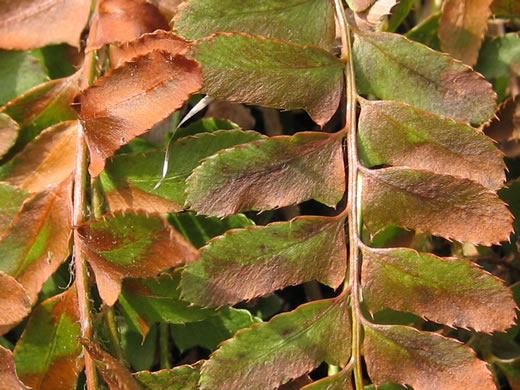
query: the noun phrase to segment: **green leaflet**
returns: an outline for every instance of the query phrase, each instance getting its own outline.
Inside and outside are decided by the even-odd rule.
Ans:
[[[414,0],[400,0],[392,9],[390,19],[388,25],[387,32],[395,32],[397,29],[406,18],[412,9],[414,4]]]
[[[180,272],[175,272],[170,275],[163,275],[158,278],[142,279],[127,279],[123,284],[122,292],[119,298],[119,302],[128,318],[136,329],[144,336],[145,336],[151,324],[163,321],[174,324],[182,324],[187,322],[200,321],[208,317],[217,314],[215,310],[202,308],[195,306],[190,306],[190,303],[181,299],[178,288],[180,277]]]
[[[228,120],[221,119],[215,118],[203,118],[185,126],[187,127],[178,128],[173,135],[173,139],[176,140],[180,138],[201,133],[209,132],[210,133],[214,132],[218,130],[235,130],[240,129],[238,125]]]
[[[19,211],[23,202],[28,196],[29,192],[25,190],[17,188],[6,183],[0,183],[0,231],[2,234],[9,225],[11,221]]]
[[[73,74],[75,70],[72,59],[70,46],[66,44],[58,44],[56,45],[48,45],[37,49],[31,50],[31,54],[37,57],[47,69],[50,77],[52,79],[67,77]]]
[[[157,351],[159,346],[158,341],[159,326],[152,326],[149,332],[144,336],[138,332],[135,331],[133,326],[128,326],[128,321],[125,325],[118,322],[118,327],[120,331],[120,343],[125,361],[128,362],[133,370],[150,370],[154,365]]]
[[[512,217],[504,203],[493,192],[473,181],[448,175],[435,174],[427,171],[404,168],[386,168],[375,170],[362,169],[363,177],[363,215],[364,223],[373,235],[389,224],[399,225],[405,228],[411,228],[441,236],[446,238],[486,245],[507,240],[511,231]],[[479,227],[469,229],[468,226]]]
[[[192,51],[192,56],[202,64],[204,84],[204,92],[213,97],[234,102],[238,102],[292,110],[297,109],[305,109],[316,123],[322,126],[329,120],[336,111],[340,100],[344,82],[343,65],[338,58],[319,48],[298,45],[283,41],[251,35],[235,33],[221,33],[198,41]]]
[[[490,119],[494,113],[496,96],[489,82],[469,67],[441,53],[430,49],[396,34],[378,32],[374,33],[356,33],[353,52],[356,70],[356,79],[359,93],[372,94],[382,99],[402,101],[436,114],[449,116],[455,119],[475,123],[480,123]]]
[[[363,260],[361,281],[364,299],[370,311],[374,312],[387,307],[398,310],[417,313],[431,320],[452,326],[471,328],[483,332],[504,331],[512,325],[516,306],[510,291],[495,277],[479,268],[472,262],[454,258],[443,258],[409,249],[377,249],[362,247]]]
[[[199,260],[187,266],[183,271],[181,285],[183,297],[191,302],[208,306],[221,306],[235,303],[270,293],[278,289],[312,280],[316,280],[335,288],[343,281],[346,270],[345,258],[346,254],[345,248],[344,217],[300,217],[287,222],[279,222],[264,226],[257,226],[231,231],[211,241],[202,250]]]
[[[189,0],[180,7],[175,19],[175,31],[189,39],[197,39],[208,36],[217,32],[241,32],[260,35],[271,38],[275,38],[301,44],[319,46],[326,50],[331,50],[335,37],[334,7],[332,1],[314,0],[269,0],[265,1],[249,0],[241,1],[239,8],[234,0],[221,0],[216,2],[211,0]]]
[[[253,317],[249,311],[242,309],[236,309],[227,307],[220,310],[217,314],[197,322],[187,322],[184,324],[170,325],[172,337],[181,353],[195,346],[200,346],[212,351],[216,348],[218,344],[230,338],[239,330],[250,326],[255,323],[262,322],[259,318]]]
[[[503,155],[495,146],[490,138],[463,123],[454,121],[445,117],[434,115],[406,104],[392,101],[362,101],[358,135],[360,160],[368,167],[379,165],[407,166],[411,168],[428,170],[437,173],[444,173],[471,179],[495,191],[501,187],[505,179]]]
[[[199,248],[206,244],[212,238],[223,234],[231,229],[244,228],[248,226],[253,226],[254,222],[248,218],[243,214],[235,214],[222,219],[213,217],[199,216],[192,212],[169,214],[168,220],[180,233],[196,247]]]
[[[201,160],[223,149],[239,144],[265,138],[260,134],[253,131],[231,130],[225,130],[199,134],[179,139],[172,143],[167,173],[159,188],[153,189],[161,179],[165,155],[164,151],[152,151],[144,153],[129,155],[119,155],[107,161],[105,171],[101,174],[100,179],[111,209],[139,208],[151,211],[165,212],[182,210],[185,199],[185,180],[199,164]]]
[[[20,128],[17,122],[12,119],[5,113],[0,113],[0,157],[6,154],[10,148],[14,145]]]
[[[364,355],[369,375],[376,386],[386,382],[392,382],[410,385],[416,389],[427,390],[494,389],[495,386],[490,373],[487,369],[486,363],[476,358],[474,351],[468,347],[454,340],[446,338],[435,333],[420,332],[413,328],[404,326],[390,326],[365,323]]]
[[[476,66],[476,70],[482,73],[488,79],[504,77],[510,77],[520,73],[520,37],[519,33],[509,33],[499,37],[486,39],[481,48],[478,62]]]
[[[27,143],[44,129],[52,125],[63,121],[76,119],[77,115],[71,104],[75,96],[79,91],[79,72],[66,78],[52,80],[35,87],[5,105],[1,110],[17,121],[21,128],[19,136],[16,144],[19,149]]]
[[[75,286],[63,293],[51,298],[40,304],[33,312],[25,329],[14,350],[14,356],[19,377],[26,385],[30,386],[35,390],[66,390],[75,389],[78,376],[82,369],[83,364],[82,349],[76,338],[81,336],[78,307]]]
[[[79,226],[77,230],[83,243],[83,249],[96,275],[96,280],[101,297],[107,304],[112,305],[116,301],[121,289],[121,279],[128,277],[149,277],[171,267],[195,260],[198,256],[198,252],[159,215],[138,211],[128,211],[108,214]]]
[[[281,385],[310,371],[324,361],[336,365],[346,364],[350,356],[351,334],[347,303],[344,295],[335,299],[316,301],[302,305],[293,311],[278,315],[268,322],[259,324],[238,332],[232,339],[224,343],[220,347],[203,366],[200,383],[202,390],[237,390],[246,388],[250,390],[269,390],[277,388]]]
[[[312,383],[302,388],[302,390],[354,390],[351,379],[352,375],[352,366],[347,366],[338,373],[334,375],[327,377]]]
[[[3,86],[0,89],[0,106],[15,98],[31,88],[41,83],[48,81],[47,71],[40,61],[28,51],[16,51],[0,50],[0,84]]]
[[[202,361],[191,365],[186,365],[178,366],[168,370],[163,370],[156,372],[141,371],[134,374],[134,377],[142,384],[151,390],[162,390],[166,389],[171,390],[198,390],[199,388],[200,369],[203,363]]]
[[[342,151],[342,134],[334,134],[314,132],[303,132],[290,136],[278,136],[238,146],[224,150],[206,159],[192,174],[186,181],[187,202],[197,213],[221,217],[245,210],[266,210],[299,203],[310,199],[314,199],[328,206],[335,206],[341,199],[345,190],[345,178]]]

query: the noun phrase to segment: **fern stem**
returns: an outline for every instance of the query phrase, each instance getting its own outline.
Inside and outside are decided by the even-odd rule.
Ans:
[[[171,368],[171,363],[169,359],[169,327],[168,323],[164,322],[160,322],[159,326],[160,360],[160,365],[161,369],[167,369]]]
[[[346,123],[347,133],[346,137],[347,147],[348,179],[348,195],[347,199],[349,242],[349,256],[348,285],[351,289],[352,315],[352,349],[351,364],[353,365],[355,388],[359,390],[364,389],[361,361],[361,323],[360,294],[360,266],[359,245],[361,224],[360,203],[360,179],[359,164],[357,152],[357,116],[356,111],[357,97],[353,59],[351,53],[352,47],[351,32],[346,19],[345,10],[340,0],[335,0],[337,17],[341,34],[342,48],[341,58],[345,63],[346,95]]]

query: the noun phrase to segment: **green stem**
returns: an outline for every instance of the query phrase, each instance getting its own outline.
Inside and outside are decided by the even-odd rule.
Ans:
[[[164,322],[160,322],[159,328],[160,358],[160,363],[161,369],[168,369],[172,366],[169,360],[169,325]]]
[[[351,32],[346,20],[345,11],[341,0],[335,0],[337,16],[340,29],[342,45],[342,54],[341,58],[345,63],[346,95],[346,124],[347,132],[346,136],[348,168],[348,192],[347,201],[349,240],[348,278],[344,288],[351,287],[352,315],[352,354],[350,362],[353,366],[355,386],[357,390],[364,389],[361,361],[361,323],[360,294],[360,264],[361,260],[358,245],[360,238],[361,223],[360,204],[360,180],[359,163],[357,153],[357,115],[356,111],[357,99],[357,94],[355,82],[355,75],[352,54]]]

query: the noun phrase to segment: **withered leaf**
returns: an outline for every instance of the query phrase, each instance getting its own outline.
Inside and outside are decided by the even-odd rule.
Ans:
[[[15,1],[0,1],[0,48],[25,50],[27,49],[45,46],[51,43],[65,42],[73,46],[79,47],[80,35],[88,20],[91,2],[90,0],[19,0]]]
[[[29,196],[29,192],[22,189],[17,188],[5,183],[0,183],[0,237],[19,211],[22,204],[25,199]]]
[[[362,31],[373,31],[383,22],[383,17],[390,14],[392,9],[398,2],[398,0],[378,0],[371,6],[365,10],[360,12],[350,12],[347,14],[349,18],[349,23],[350,23],[357,28]]]
[[[62,182],[34,195],[23,203],[22,208],[12,221],[0,239],[0,269],[17,279],[24,287],[33,303],[43,284],[66,259],[69,254],[69,240],[71,233],[71,222],[72,210],[71,203],[72,181],[70,176]]]
[[[133,208],[137,208],[152,212],[168,212],[184,210],[186,179],[199,164],[201,160],[223,149],[236,145],[264,138],[260,133],[253,131],[238,130],[215,131],[211,133],[202,133],[176,140],[170,147],[170,155],[167,172],[163,179],[163,168],[165,156],[165,150],[154,150],[143,153],[118,155],[107,161],[106,167],[99,177],[107,200],[112,211]],[[157,185],[162,179],[161,185]]]
[[[181,282],[182,296],[189,301],[206,306],[221,306],[251,299],[290,285],[294,285],[315,279],[336,289],[343,280],[346,270],[346,253],[344,225],[344,217],[315,217],[308,216],[296,218],[288,222],[278,222],[263,226],[253,226],[242,229],[235,229],[210,241],[208,245],[202,249],[200,259],[184,268]]]
[[[12,119],[5,113],[0,113],[0,157],[2,157],[15,143],[20,128],[17,122]]]
[[[91,160],[89,170],[92,175],[96,176],[103,170],[105,159],[113,155],[117,149],[135,137],[144,133],[183,105],[191,95],[202,87],[202,78],[200,66],[197,62],[178,55],[173,56],[166,51],[153,51],[146,55],[138,57],[135,61],[127,62],[96,81],[92,86],[83,91],[78,97],[80,119],[84,126],[87,144],[90,151]]]
[[[426,253],[421,253],[411,249],[378,249],[363,247],[362,281],[364,299],[370,311],[377,311],[387,307],[397,310],[416,313],[434,321],[453,326],[463,327],[485,332],[504,331],[514,323],[516,305],[510,290],[503,285],[499,279],[481,269],[474,262],[453,258],[442,258]]]
[[[167,19],[167,20],[171,20],[177,13],[177,10],[179,6],[184,0],[149,0],[149,3],[150,2],[156,6]]]
[[[376,386],[387,382],[391,382],[410,385],[416,390],[464,390],[471,389],[492,390],[496,389],[493,379],[484,362],[476,358],[474,351],[468,347],[455,340],[449,339],[435,333],[421,332],[413,328],[404,326],[390,326],[365,323],[364,328],[365,332],[364,353],[369,376]]]
[[[23,382],[36,390],[70,390],[76,387],[77,379],[83,368],[84,361],[81,347],[77,339],[81,334],[77,294],[75,284],[69,289],[63,293],[43,301],[32,313],[22,335],[15,346],[14,355],[18,374]]]
[[[14,359],[11,351],[7,349],[0,345],[0,390],[31,390],[30,388],[25,386],[19,379],[17,375],[16,370]]]
[[[85,348],[92,359],[95,360],[97,369],[105,381],[108,385],[110,390],[143,390],[143,388],[121,362],[113,357],[103,350],[96,344],[87,339],[81,338],[80,341]]]
[[[34,193],[45,190],[49,186],[53,186],[63,181],[72,174],[75,164],[77,140],[77,133],[78,121],[68,121],[62,122],[45,130],[10,161],[0,169],[0,179],[12,185],[14,185]]]
[[[513,140],[520,140],[520,97],[514,96],[507,99],[502,103],[500,105],[497,111],[496,117],[484,125],[483,128],[484,133],[498,142],[505,142]]]
[[[278,390],[299,390],[303,388],[306,385],[312,382],[312,380],[308,375],[304,375],[283,385],[278,388]]]
[[[165,30],[169,30],[168,22],[165,18],[159,11],[156,6],[144,0],[100,0],[98,11],[94,16],[91,28],[96,31],[95,37],[92,42],[88,42],[87,51],[96,50],[109,43],[130,41],[139,37],[143,34],[152,32],[158,29]]]
[[[201,39],[194,44],[191,55],[202,64],[205,92],[212,97],[233,102],[246,103],[289,110],[305,109],[316,123],[323,126],[337,110],[343,89],[344,80],[343,65],[339,59],[322,49],[311,46],[304,46],[274,39],[270,39],[259,36],[239,33],[219,33],[210,37]]]
[[[411,168],[424,169],[440,174],[444,173],[471,179],[493,190],[500,189],[505,179],[503,157],[490,139],[480,132],[465,124],[415,108],[404,103],[392,101],[370,101],[362,100],[361,105],[361,114],[359,120],[359,132],[360,158],[365,165],[370,167],[380,165],[406,166]]]
[[[360,12],[364,11],[374,4],[377,0],[347,0],[347,3],[352,11],[356,12]]]
[[[147,54],[154,50],[161,50],[170,53],[170,55],[181,54],[185,54],[190,47],[191,43],[183,38],[169,32],[161,30],[158,30],[154,32],[145,34],[134,40],[111,46],[109,54],[111,66],[116,67],[139,56]]]
[[[16,121],[21,127],[16,145],[21,147],[27,143],[44,129],[54,124],[64,121],[76,119],[77,115],[75,111],[71,106],[74,98],[79,91],[79,83],[80,71],[68,77],[54,80],[53,80],[37,86],[31,89],[22,95],[11,101],[3,107],[0,110]]]
[[[341,199],[345,190],[345,177],[342,150],[342,133],[334,134],[314,132],[302,132],[291,136],[279,136],[240,145],[219,152],[205,160],[186,181],[187,189],[187,203],[198,213],[221,217],[245,210],[267,210],[298,203],[312,198],[329,206],[335,206]]]
[[[240,331],[231,339],[223,343],[203,366],[200,383],[202,390],[237,390],[241,389],[260,390],[269,390],[277,388],[291,379],[297,378],[310,371],[324,361],[330,364],[340,365],[346,364],[350,356],[351,346],[351,331],[346,297],[343,295],[334,299],[315,301],[299,306],[296,310],[278,315],[266,323],[261,323]]]
[[[93,269],[101,298],[107,305],[112,306],[117,299],[121,290],[121,282],[124,277],[147,277],[156,275],[161,271],[174,266],[193,261],[198,257],[198,251],[194,248],[159,215],[136,211],[128,211],[104,215],[103,217],[90,221],[78,227],[78,232],[82,241],[82,248],[86,255],[89,262]]]
[[[334,5],[333,1],[311,0],[241,0],[239,8],[234,0],[188,0],[180,7],[174,20],[174,27],[176,31],[189,39],[199,39],[218,32],[241,32],[260,35],[266,37],[279,39],[305,45],[314,45],[327,50],[332,49],[335,38]]]
[[[372,233],[376,233],[389,224],[410,228],[451,239],[485,245],[489,245],[507,240],[512,229],[512,217],[506,206],[495,193],[473,181],[448,175],[435,174],[428,171],[403,168],[386,168],[375,170],[363,169],[363,221]]]
[[[494,115],[496,95],[490,83],[481,75],[473,71],[470,67],[450,58],[442,53],[434,51],[427,47],[397,34],[378,32],[359,32],[356,36],[353,52],[356,70],[357,87],[360,93],[374,95],[381,99],[402,101],[436,114],[449,116],[455,119],[475,123],[480,123],[488,120]]]
[[[31,310],[31,301],[22,285],[16,281],[17,280],[0,270],[0,308],[2,308],[2,315],[0,318],[0,335],[5,333],[16,325],[28,315]],[[0,371],[0,390],[2,381],[1,376],[1,368]]]
[[[490,6],[493,0],[444,0],[442,4],[442,10],[439,22],[439,28],[438,33],[441,45],[441,49],[454,57],[471,66],[477,62],[479,51],[491,12]]]

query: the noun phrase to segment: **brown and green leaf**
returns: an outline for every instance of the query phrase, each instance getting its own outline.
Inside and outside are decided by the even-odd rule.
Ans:
[[[5,183],[0,182],[0,237],[8,227],[13,219],[19,212],[23,202],[29,196],[29,192],[25,190],[17,188]]]
[[[435,333],[421,332],[413,328],[404,326],[390,326],[365,323],[364,328],[365,332],[364,353],[369,376],[376,386],[387,382],[391,382],[409,385],[418,390],[460,390],[473,389],[492,390],[497,389],[487,368],[486,363],[476,358],[474,351],[457,341],[443,337]]]
[[[0,1],[0,48],[25,50],[27,49],[45,46],[51,43],[59,43],[64,42],[76,47],[80,47],[80,36],[88,20],[91,4],[90,0],[19,0],[15,1]]]
[[[202,64],[204,84],[204,92],[212,97],[235,102],[252,104],[289,110],[304,109],[318,125],[323,126],[337,110],[344,85],[343,66],[339,59],[322,49],[311,46],[303,46],[285,41],[240,33],[219,33],[195,43],[191,55]]]
[[[69,239],[71,235],[71,216],[72,212],[71,201],[72,184],[70,176],[62,182],[50,187],[43,191],[35,194],[24,202],[20,210],[0,238],[0,269],[12,276],[25,288],[33,303],[43,284],[66,259],[69,254]]]
[[[506,206],[495,193],[473,181],[449,175],[434,174],[428,171],[403,168],[386,168],[375,170],[363,169],[363,219],[370,232],[374,234],[391,224],[414,229],[451,239],[485,245],[489,245],[507,240],[511,232],[512,217]]]
[[[183,365],[175,367],[171,369],[166,369],[155,372],[141,371],[134,374],[134,377],[142,384],[151,390],[162,390],[166,389],[171,390],[198,390],[199,388],[200,371],[203,361],[200,361],[192,365]]]
[[[22,285],[16,281],[13,277],[1,271],[0,272],[0,308],[2,308],[2,316],[0,319],[0,335],[5,333],[20,322],[30,313],[32,304],[31,300]]]
[[[221,217],[245,210],[266,210],[299,203],[310,199],[314,199],[333,208],[341,199],[345,190],[345,177],[342,150],[342,133],[333,134],[314,132],[302,132],[292,136],[280,136],[236,146],[220,152],[206,159],[192,174],[187,180],[187,204],[199,213]]]
[[[13,356],[11,351],[1,346],[0,347],[0,390],[31,390],[30,388],[25,386],[19,379],[16,372],[15,364]]]
[[[17,122],[12,119],[5,113],[0,113],[0,157],[6,154],[10,148],[14,145],[19,133],[20,128]]]
[[[434,51],[423,45],[409,40],[397,34],[377,32],[371,33],[366,32],[356,34],[353,51],[358,89],[360,93],[371,94],[381,99],[402,101],[433,113],[448,116],[458,120],[474,123],[480,123],[488,120],[494,115],[496,95],[490,83],[469,67],[439,52]]]
[[[516,306],[511,293],[498,279],[480,268],[470,261],[453,258],[442,258],[426,253],[421,253],[411,249],[400,248],[396,249],[378,249],[362,247],[363,260],[361,281],[364,299],[370,311],[378,311],[386,307],[406,312],[414,312],[431,320],[452,326],[471,328],[481,332],[504,331],[514,323]]]
[[[210,241],[208,245],[202,249],[200,259],[184,268],[181,282],[182,296],[189,301],[206,306],[222,306],[228,304],[233,304],[267,294],[287,286],[300,284],[313,279],[337,289],[343,280],[346,270],[346,249],[343,217],[300,217],[287,222],[278,222],[265,226],[255,226],[242,229],[236,229]]]
[[[109,214],[86,223],[77,228],[81,238],[84,252],[94,272],[100,295],[104,302],[110,306],[114,304],[120,294],[122,279],[129,277],[148,277],[153,276],[168,268],[193,261],[198,257],[198,251],[194,248],[159,215],[136,211],[128,211]]]
[[[89,172],[96,177],[103,169],[106,158],[111,157],[118,148],[137,136],[149,130],[157,123],[182,106],[190,96],[202,87],[202,79],[200,65],[195,61],[186,58],[181,55],[173,55],[165,51],[157,50],[122,65],[96,81],[93,85],[82,92],[77,99],[79,106],[79,115],[85,130],[86,139],[91,158]]]
[[[238,332],[235,336],[220,347],[203,366],[200,382],[201,390],[236,390],[246,388],[252,390],[269,390],[277,388],[281,385],[310,371],[324,361],[330,364],[346,364],[350,356],[350,324],[345,295],[335,299],[316,301],[302,305],[293,311],[276,316],[268,322],[259,324]]]
[[[302,388],[302,390],[354,390],[351,379],[352,375],[352,365],[348,365],[338,373],[334,375],[321,379],[310,384]]]
[[[81,334],[79,320],[79,312],[75,285],[65,292],[41,303],[33,312],[25,329],[14,350],[14,356],[19,377],[26,385],[30,386],[35,390],[67,390],[74,389],[79,375],[83,368],[82,348],[77,339]]]
[[[183,3],[174,19],[176,32],[190,39],[199,39],[218,32],[242,32],[289,41],[300,44],[317,46],[329,51],[334,44],[335,36],[334,7],[332,1],[312,0],[265,0],[260,2],[255,0],[242,0],[238,8],[234,0],[188,0]],[[312,19],[312,23],[307,22]]]
[[[444,173],[471,179],[492,190],[500,189],[505,179],[505,175],[503,157],[490,139],[470,126],[442,116],[434,115],[406,104],[392,101],[363,101],[361,103],[361,111],[358,136],[361,161],[368,167],[382,165],[405,166],[416,169],[423,169],[442,174]]]

